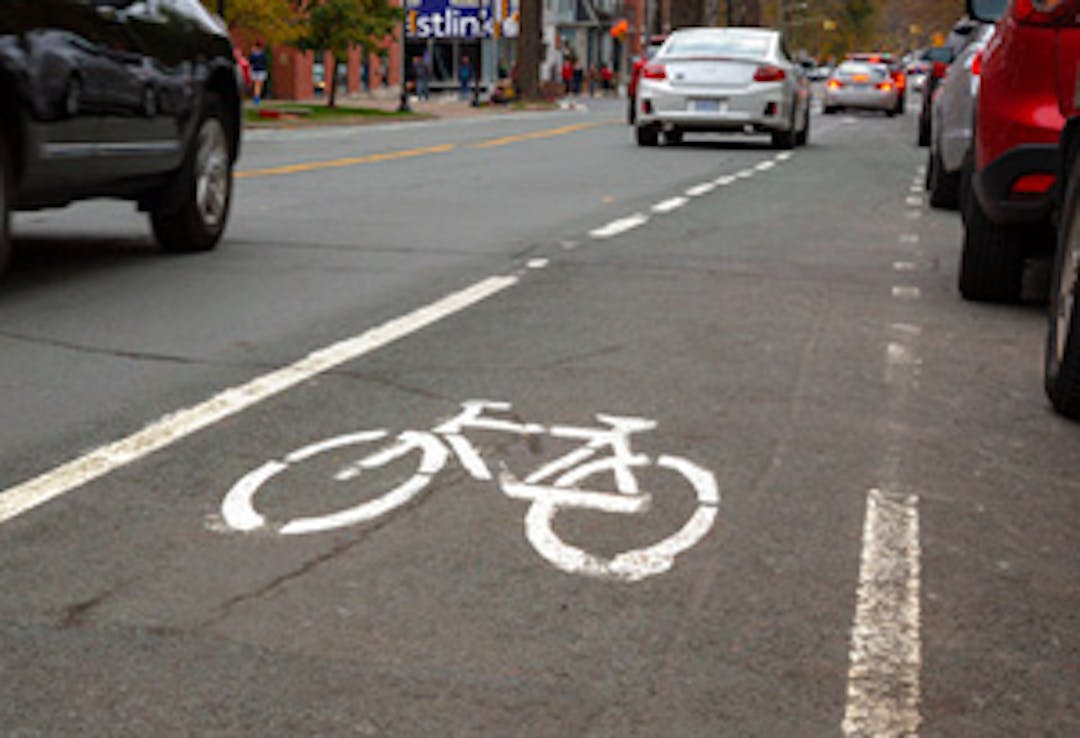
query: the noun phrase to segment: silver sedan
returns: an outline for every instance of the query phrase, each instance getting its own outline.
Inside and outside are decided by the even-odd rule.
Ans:
[[[877,110],[883,112],[891,118],[896,114],[901,91],[892,77],[889,68],[884,65],[858,61],[846,61],[839,66],[827,82],[824,98],[824,114],[831,114],[847,109]]]
[[[802,68],[789,58],[780,31],[755,28],[694,28],[675,31],[643,70],[638,89],[636,135],[639,146],[655,146],[661,133],[667,143],[679,143],[686,132],[743,132],[771,134],[773,146],[788,149],[808,142],[810,123],[810,88]]]

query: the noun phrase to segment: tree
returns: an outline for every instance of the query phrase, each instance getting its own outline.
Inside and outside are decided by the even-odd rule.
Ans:
[[[225,20],[230,28],[242,29],[269,44],[284,43],[290,42],[295,38],[301,15],[296,3],[292,0],[228,0],[225,4]],[[219,6],[218,0],[203,0],[203,5],[212,12],[216,12]]]
[[[346,58],[350,49],[358,45],[367,55],[373,51],[392,34],[403,19],[403,9],[389,5],[389,0],[320,0],[308,6],[306,17],[300,27],[296,42],[298,47],[306,51],[329,52],[332,56],[332,65],[329,74],[329,88],[328,107],[335,107],[336,101],[338,60]]]

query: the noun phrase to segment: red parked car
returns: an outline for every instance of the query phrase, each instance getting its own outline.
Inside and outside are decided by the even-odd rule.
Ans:
[[[984,50],[979,97],[976,107],[973,159],[968,169],[972,191],[963,204],[965,231],[959,277],[959,291],[968,300],[1008,302],[1020,298],[1025,258],[1050,252],[1054,246],[1055,198],[1061,185],[1059,143],[1068,115],[1076,110],[1077,69],[1080,64],[1080,0],[967,0],[968,12],[974,18],[991,22],[998,18],[995,35]]]

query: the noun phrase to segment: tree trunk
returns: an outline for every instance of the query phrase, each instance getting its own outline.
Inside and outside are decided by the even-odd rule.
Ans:
[[[520,15],[518,72],[517,76],[521,97],[526,100],[537,100],[540,95],[540,81],[539,68],[541,60],[542,19],[543,7],[542,0],[520,0]]]
[[[327,81],[329,93],[328,94],[328,108],[334,108],[336,103],[337,81],[337,66],[338,62],[336,56],[331,55],[330,76]]]

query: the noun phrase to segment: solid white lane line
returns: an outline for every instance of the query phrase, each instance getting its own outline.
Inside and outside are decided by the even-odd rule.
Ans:
[[[536,258],[528,261],[526,266],[530,269],[542,269],[549,265],[549,260],[546,258]]]
[[[653,212],[661,214],[667,214],[686,205],[690,200],[685,197],[674,197],[656,204],[652,208]]]
[[[712,192],[716,186],[714,182],[707,182],[690,188],[686,190],[685,195],[692,197],[698,197]]]
[[[178,441],[340,365],[357,359],[493,296],[518,283],[519,279],[513,275],[489,278],[398,318],[312,353],[297,362],[220,393],[197,405],[166,416],[125,438],[104,446],[39,476],[0,493],[0,524]]]
[[[913,300],[921,298],[921,291],[918,287],[912,286],[892,286],[892,297],[900,299],[909,299]]]
[[[893,495],[874,488],[868,495],[865,516],[857,598],[849,662],[847,697],[843,727],[844,735],[850,737],[885,736],[898,738],[916,735],[920,723],[919,706],[921,670],[920,597],[920,555],[918,497],[913,495]]]
[[[634,213],[636,214],[616,220],[600,228],[590,231],[589,234],[593,239],[604,239],[611,238],[643,225],[648,222],[648,216],[641,213]]]

